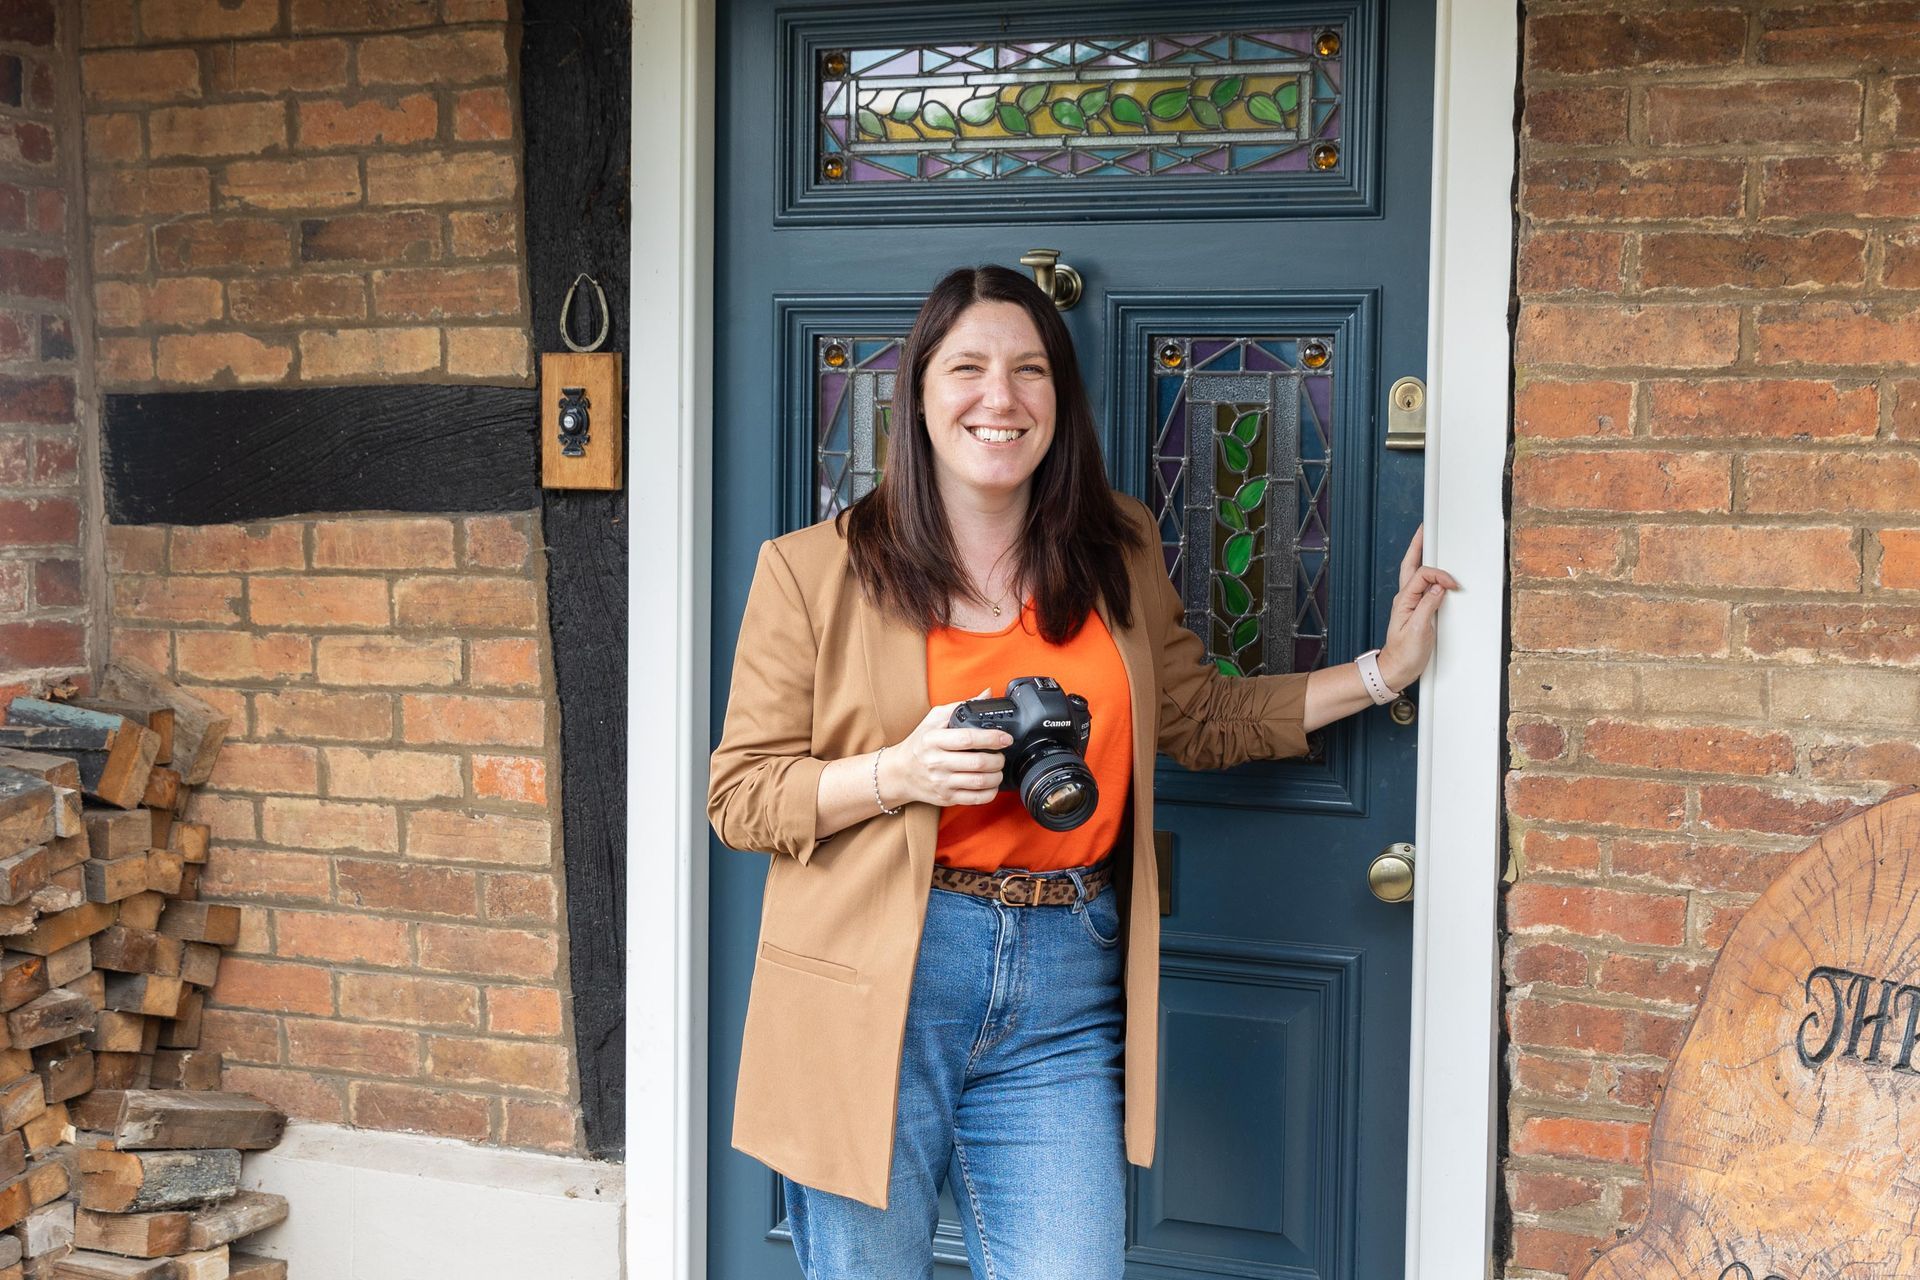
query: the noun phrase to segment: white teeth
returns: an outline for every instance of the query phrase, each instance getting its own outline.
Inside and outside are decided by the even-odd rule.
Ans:
[[[1019,438],[1024,432],[1020,430],[1010,429],[997,429],[981,427],[968,428],[975,437],[985,442],[994,443],[1010,442]]]

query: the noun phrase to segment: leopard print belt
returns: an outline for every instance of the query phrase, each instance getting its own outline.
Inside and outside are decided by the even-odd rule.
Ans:
[[[1078,894],[1072,877],[1061,875],[1038,876],[1022,871],[982,872],[935,864],[931,881],[935,887],[997,901],[1006,906],[1068,905],[1076,901]],[[1113,858],[1109,856],[1083,872],[1080,878],[1087,900],[1091,901],[1112,882]]]

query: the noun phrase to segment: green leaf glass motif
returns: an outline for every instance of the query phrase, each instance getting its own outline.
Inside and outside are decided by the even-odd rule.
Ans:
[[[1230,659],[1224,658],[1216,658],[1215,663],[1218,670],[1224,675],[1231,677],[1240,677],[1245,674],[1240,667]]]
[[[1224,436],[1218,441],[1229,467],[1237,473],[1245,473],[1251,462],[1251,456],[1246,446],[1231,436]]]
[[[1363,87],[1351,77],[1365,61],[1364,43],[1325,41],[1342,51],[1326,59],[1312,52],[1321,36],[1351,37],[1338,23],[1276,29],[1132,32],[847,49],[815,60],[817,175],[841,192],[853,185],[969,179],[1191,181],[1240,175],[1270,175],[1288,185],[1343,184],[1365,159],[1343,133],[1345,99]],[[1344,163],[1324,171],[1308,162],[1312,147],[1340,145]]]
[[[1243,618],[1234,627],[1232,633],[1232,644],[1235,651],[1243,650],[1258,639],[1260,628],[1258,618]]]
[[[1055,121],[1066,128],[1083,131],[1087,128],[1086,118],[1078,104],[1069,100],[1062,99],[1053,101],[1050,105],[1050,112]]]
[[[983,127],[995,117],[998,105],[998,98],[996,94],[988,94],[969,99],[962,104],[959,111],[959,117],[965,124],[977,127]]]
[[[1258,478],[1244,483],[1234,497],[1234,503],[1241,511],[1250,513],[1256,509],[1263,499],[1268,482],[1266,478]]]
[[[958,133],[959,126],[952,111],[946,104],[936,100],[929,100],[922,109],[921,117],[927,127],[939,130]]]
[[[1144,111],[1137,99],[1123,94],[1115,97],[1111,104],[1111,113],[1114,119],[1124,124],[1143,128],[1147,120]]]
[[[1218,504],[1219,516],[1223,523],[1237,530],[1243,530],[1247,527],[1245,518],[1239,507],[1231,501],[1223,501]]]
[[[1248,412],[1237,416],[1230,429],[1231,435],[1241,443],[1250,447],[1253,443],[1259,431],[1260,419],[1258,412]]]
[[[1190,88],[1184,88],[1166,90],[1154,95],[1148,103],[1148,110],[1157,119],[1164,121],[1174,121],[1187,112],[1192,95]]]
[[[1223,602],[1227,613],[1231,616],[1238,617],[1246,615],[1253,607],[1253,599],[1250,591],[1238,578],[1219,578],[1222,588]]]
[[[1243,532],[1234,535],[1228,539],[1223,552],[1223,559],[1226,569],[1237,577],[1245,574],[1252,561],[1253,539],[1251,533]]]

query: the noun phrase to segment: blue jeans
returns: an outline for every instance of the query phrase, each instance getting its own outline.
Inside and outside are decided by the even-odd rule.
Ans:
[[[1110,886],[1089,902],[1081,893],[1071,905],[1020,907],[932,888],[905,1025],[888,1210],[783,1180],[796,1251],[807,1280],[931,1280],[940,1192],[951,1181],[974,1280],[1119,1280],[1123,1272],[1126,1169],[1123,1133],[1123,1022],[1121,928],[1116,896]],[[1051,874],[1078,879],[1079,868]]]

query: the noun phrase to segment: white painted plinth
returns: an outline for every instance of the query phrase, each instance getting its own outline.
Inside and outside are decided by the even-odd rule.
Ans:
[[[243,1250],[286,1260],[293,1280],[620,1280],[624,1169],[617,1164],[476,1146],[435,1138],[305,1123],[289,1125],[280,1146],[244,1156],[243,1186],[287,1196],[291,1206],[287,1223],[244,1240]]]

